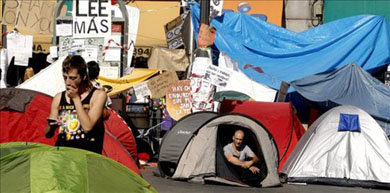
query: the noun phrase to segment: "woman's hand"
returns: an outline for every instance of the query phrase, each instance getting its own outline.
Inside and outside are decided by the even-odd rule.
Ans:
[[[70,86],[66,86],[66,93],[69,98],[73,99],[79,97],[80,97],[78,91],[78,87],[77,87],[73,85],[68,85]]]

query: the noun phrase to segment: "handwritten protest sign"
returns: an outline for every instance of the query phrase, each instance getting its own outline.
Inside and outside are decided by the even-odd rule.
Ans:
[[[2,24],[13,26],[17,26],[19,28],[28,30],[32,32],[44,34],[53,34],[53,29],[54,21],[53,17],[56,7],[56,0],[7,0],[5,2],[3,16],[2,20]]]
[[[178,120],[187,115],[191,113],[192,103],[190,99],[191,99],[191,91],[190,80],[181,80],[183,81],[178,81],[170,85],[167,91],[166,97],[167,105],[166,103],[168,113],[174,120]]]
[[[231,72],[229,70],[221,68],[216,66],[210,65],[206,70],[205,76],[203,78],[205,79],[215,86],[224,87],[226,86],[228,81],[229,81]]]
[[[160,75],[153,78],[148,81],[148,86],[151,92],[151,97],[154,98],[159,98],[165,96],[166,93],[169,85],[179,80],[175,72],[171,71],[168,72],[165,72]]]

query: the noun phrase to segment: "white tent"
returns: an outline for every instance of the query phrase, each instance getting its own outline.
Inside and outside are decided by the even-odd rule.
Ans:
[[[366,112],[354,106],[340,106],[330,110],[313,123],[300,140],[281,171],[288,176],[288,181],[314,183],[322,183],[340,185],[370,187],[379,187],[390,188],[390,143],[385,133],[374,119]]]
[[[65,90],[65,84],[63,79],[62,68],[62,63],[65,58],[65,56],[61,57],[56,61],[54,63],[43,69],[38,73],[23,83],[16,87],[16,88],[20,88],[32,90],[47,94],[53,97],[54,97],[54,95]]]

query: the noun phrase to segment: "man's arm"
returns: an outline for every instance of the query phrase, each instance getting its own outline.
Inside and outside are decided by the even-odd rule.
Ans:
[[[104,106],[107,99],[107,95],[104,91],[100,90],[96,90],[92,97],[91,96],[90,107],[90,108],[87,114],[82,105],[80,97],[78,95],[73,98],[72,99],[76,108],[76,110],[82,126],[85,132],[88,132],[92,130],[92,129],[100,118],[102,117],[103,111]]]
[[[58,119],[58,109],[61,97],[61,93],[57,93],[53,99],[52,102],[51,107],[51,111],[48,118],[49,119],[57,120],[57,122],[49,123],[48,124],[44,131],[45,131],[45,135],[47,138],[51,138],[54,134],[55,130],[50,128],[54,128],[53,125],[58,125],[59,123],[57,119]]]
[[[230,153],[225,153],[225,157],[227,160],[229,162],[233,164],[244,168],[249,168],[245,166],[244,162],[235,157]]]
[[[250,146],[247,146],[245,147],[249,149],[246,149],[247,154],[248,152],[248,157],[252,158],[250,159],[252,160],[246,161],[244,163],[248,169],[249,168],[251,167],[251,166],[259,161],[259,159],[253,152],[249,147]]]

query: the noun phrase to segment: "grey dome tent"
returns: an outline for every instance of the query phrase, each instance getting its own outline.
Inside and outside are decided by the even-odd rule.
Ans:
[[[329,184],[335,185],[369,187],[385,188],[390,189],[390,142],[385,133],[376,121],[366,112],[354,106],[339,106],[328,111],[313,123],[301,139],[283,167],[281,172],[287,175],[287,180],[291,182],[299,182]]]
[[[260,160],[261,177],[257,185],[263,187],[279,186],[280,184],[278,173],[278,151],[271,135],[264,126],[252,118],[239,114],[231,114],[217,115],[216,113],[204,112],[198,112],[187,116],[183,118],[165,135],[161,145],[158,163],[161,174],[179,180],[197,181],[206,182],[216,182],[226,184],[242,186],[248,186],[241,181],[235,172],[229,167],[228,163],[223,154],[223,146],[231,142],[235,130],[242,129],[245,133],[245,137],[244,141],[256,154]]]

